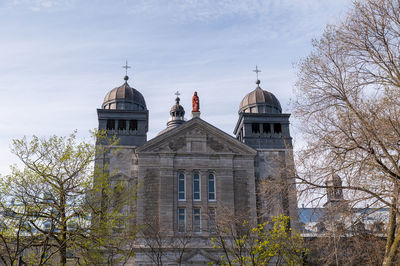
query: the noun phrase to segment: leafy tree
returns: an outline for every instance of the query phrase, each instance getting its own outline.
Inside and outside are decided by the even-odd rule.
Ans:
[[[274,264],[279,265],[283,264],[292,265],[297,265],[302,264],[303,258],[307,251],[303,244],[303,240],[299,234],[289,228],[289,217],[282,215],[278,217],[273,217],[272,221],[259,224],[255,227],[251,227],[248,221],[245,221],[240,224],[235,224],[230,222],[217,225],[217,236],[211,239],[214,248],[221,249],[224,254],[221,258],[222,265],[269,265]]]
[[[360,201],[367,201],[373,206],[386,207],[391,210],[387,228],[387,239],[383,265],[391,265],[399,247],[400,241],[399,221],[395,217],[399,215],[400,169],[400,45],[400,2],[396,0],[356,0],[344,21],[336,25],[329,25],[320,39],[313,41],[313,50],[299,65],[299,78],[297,84],[297,100],[295,113],[301,122],[301,128],[307,143],[302,151],[298,155],[298,176],[308,188],[317,190],[330,187],[325,184],[325,180],[335,173],[344,178],[344,183],[341,188],[346,189],[354,207]]]
[[[101,153],[108,152],[117,142],[111,139],[107,146],[96,146],[92,143],[77,141],[76,132],[67,137],[61,137],[53,136],[47,139],[34,136],[29,140],[25,138],[13,141],[12,152],[17,155],[23,164],[24,168],[12,167],[12,173],[0,180],[0,208],[3,215],[2,224],[0,228],[0,257],[5,265],[14,265],[17,259],[22,259],[29,264],[42,265],[50,263],[55,264],[57,259],[59,265],[66,265],[68,258],[74,259],[79,263],[99,263],[106,259],[110,261],[109,253],[118,254],[118,259],[123,259],[132,252],[121,249],[122,240],[114,230],[122,221],[121,208],[127,205],[128,197],[120,196],[120,201],[111,208],[103,208],[102,201],[110,202],[116,192],[123,195],[126,191],[125,184],[117,180],[109,181],[113,178],[105,164],[102,169],[94,169],[94,159]],[[125,240],[133,235],[125,233]],[[97,139],[105,137],[100,134],[96,134]],[[103,196],[108,195],[108,197],[98,197],[100,190]]]

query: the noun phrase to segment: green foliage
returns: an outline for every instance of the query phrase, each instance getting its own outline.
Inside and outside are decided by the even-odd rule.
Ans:
[[[251,228],[248,221],[244,221],[235,231],[229,226],[220,226],[218,236],[211,239],[213,248],[222,249],[225,255],[221,256],[221,265],[268,265],[272,264],[301,265],[303,260],[303,256],[309,251],[304,247],[302,238],[298,233],[289,228],[289,217],[281,215],[272,219],[272,221],[259,224],[255,227]]]
[[[11,174],[0,180],[0,212],[5,216],[0,225],[0,259],[4,265],[14,265],[19,258],[23,258],[27,263],[36,265],[53,264],[57,258],[60,265],[66,265],[68,253],[77,260],[79,258],[81,264],[103,263],[102,259],[112,260],[116,258],[123,260],[132,253],[127,252],[120,247],[126,242],[115,232],[126,227],[124,238],[129,238],[134,235],[131,228],[123,223],[129,215],[126,210],[131,199],[127,184],[120,178],[115,178],[115,173],[111,172],[108,165],[104,159],[106,154],[118,151],[115,145],[118,140],[109,138],[102,132],[93,133],[98,145],[90,142],[78,142],[75,132],[67,137],[53,136],[47,139],[34,136],[29,140],[25,138],[13,141],[12,152],[19,157],[24,166],[21,170],[13,165]],[[113,255],[111,259],[109,254],[105,255],[110,250]]]

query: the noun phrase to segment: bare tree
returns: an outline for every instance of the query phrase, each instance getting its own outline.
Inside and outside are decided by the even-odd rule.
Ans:
[[[309,56],[299,63],[299,78],[297,84],[297,100],[294,113],[300,119],[307,144],[298,155],[297,161],[299,178],[310,188],[319,189],[328,187],[324,182],[331,174],[338,174],[344,178],[343,189],[351,190],[351,197],[355,202],[366,201],[390,208],[390,216],[387,228],[387,238],[383,265],[391,265],[399,246],[400,240],[399,222],[395,217],[399,215],[400,159],[400,2],[395,0],[368,0],[364,1],[356,1],[345,20],[338,25],[328,26],[320,40],[313,40],[313,49]]]
[[[379,223],[383,222],[379,212],[383,210],[367,208],[349,208],[348,204],[342,205],[337,204],[320,210],[323,216],[319,218],[314,230],[303,230],[308,236],[305,241],[310,250],[309,256],[307,258],[307,263],[311,265],[377,265],[382,264],[384,253],[385,240],[383,236],[383,226]],[[374,218],[374,223],[367,223]]]
[[[193,236],[192,231],[188,228],[182,232],[172,232],[169,230],[164,231],[159,228],[156,217],[151,219],[147,216],[146,222],[141,228],[137,242],[140,250],[143,253],[148,257],[153,264],[161,266],[167,262],[173,261],[179,265],[181,265],[184,261],[184,255],[190,250],[190,246]]]
[[[169,246],[170,240],[167,236],[167,232],[163,232],[159,230],[158,225],[149,221],[144,225],[138,240],[139,246],[141,250],[155,265],[163,265],[163,262],[166,256],[167,248]]]

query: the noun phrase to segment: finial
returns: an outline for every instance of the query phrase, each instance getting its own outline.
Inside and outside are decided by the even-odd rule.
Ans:
[[[129,78],[127,74],[128,68],[132,68],[129,66],[128,65],[127,59],[126,62],[125,66],[122,66],[122,68],[125,68],[125,73],[126,71],[124,79],[126,82]]]
[[[176,102],[178,105],[180,100],[179,96],[180,94],[178,90],[175,94],[177,96],[176,98]]]
[[[257,83],[258,81],[259,82],[259,80],[258,73],[262,71],[258,69],[258,68],[256,64],[256,69],[252,71],[256,73],[257,79],[257,82],[256,82],[258,85],[259,83]]]

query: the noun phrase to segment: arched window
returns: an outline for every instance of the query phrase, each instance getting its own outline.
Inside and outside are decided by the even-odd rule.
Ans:
[[[201,199],[201,188],[200,183],[201,185],[200,179],[200,175],[198,173],[194,173],[193,176],[193,200],[196,201],[200,201]]]
[[[178,200],[180,201],[184,201],[186,200],[185,183],[185,175],[183,173],[179,173],[178,176]]]
[[[208,177],[208,200],[211,201],[215,201],[216,199],[216,190],[215,175],[212,173],[210,173]]]

